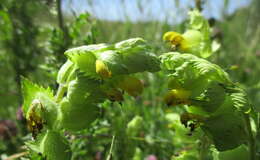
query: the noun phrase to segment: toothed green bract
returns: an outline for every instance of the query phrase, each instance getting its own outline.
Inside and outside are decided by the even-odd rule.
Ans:
[[[35,84],[28,80],[23,78],[22,83],[22,88],[23,98],[24,100],[22,109],[25,116],[26,117],[28,117],[30,107],[33,107],[32,102],[33,104],[33,101],[37,100],[37,102],[41,104],[37,106],[41,106],[43,108],[40,110],[37,111],[42,111],[42,113],[39,113],[42,117],[45,122],[46,120],[46,125],[51,128],[54,124],[57,117],[57,105],[58,105],[55,101],[53,93],[49,88],[46,89]]]

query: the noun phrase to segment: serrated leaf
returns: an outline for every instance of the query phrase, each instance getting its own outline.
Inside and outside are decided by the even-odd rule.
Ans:
[[[101,84],[99,80],[92,79],[88,77],[80,75],[78,75],[77,78],[69,83],[68,88],[67,97],[70,102],[74,103],[78,102],[79,103],[87,101],[89,103],[99,103],[103,102],[105,98],[103,90],[101,87]]]
[[[190,74],[195,74],[198,79],[202,76],[203,76],[207,79],[217,81],[226,84],[232,83],[229,77],[225,71],[221,69],[218,65],[211,63],[205,59],[199,58],[193,55],[189,54],[181,54],[177,52],[171,52],[167,53],[164,53],[164,54],[160,56],[161,62],[161,68],[169,73],[174,74],[177,76],[175,77],[182,76],[178,78],[186,78],[184,77],[186,74],[187,80],[190,80]]]
[[[208,86],[208,87],[204,95],[204,102],[200,103],[200,105],[198,106],[202,107],[202,109],[208,112],[214,113],[212,112],[216,111],[224,102],[226,97],[225,89],[217,83],[213,82],[211,82]]]
[[[210,38],[210,28],[208,22],[201,14],[198,10],[194,10],[189,12],[190,20],[189,24],[189,28],[199,31],[202,35],[202,38],[200,46],[200,51],[198,55],[203,58],[206,58],[212,55],[213,51],[217,51],[216,50],[212,50],[212,46]]]
[[[24,100],[22,109],[25,116],[25,117],[29,117],[28,116],[30,108],[34,106],[32,104],[34,100],[40,101],[38,102],[41,103],[42,108],[43,106],[42,114],[41,114],[44,121],[46,121],[47,126],[52,127],[55,122],[57,115],[57,104],[55,101],[53,93],[50,88],[45,89],[45,88],[39,86],[24,78],[22,80],[22,90],[23,98]]]
[[[96,55],[98,60],[100,60],[106,64],[109,70],[112,74],[112,76],[115,75],[124,74],[128,74],[128,70],[127,66],[126,66],[122,63],[123,59],[122,55],[115,51],[111,50],[106,50],[108,51],[101,52],[97,52]]]
[[[97,118],[99,109],[98,110],[97,103],[102,103],[105,99],[106,98],[105,94],[101,88],[101,83],[97,80],[92,79],[85,76],[79,75],[78,74],[77,79],[76,79],[70,82],[68,88],[67,97],[63,99],[61,103],[60,104],[60,109],[59,124],[61,128],[64,128],[69,131],[78,131],[86,128]]]
[[[73,49],[72,49],[65,52],[65,53],[69,60],[73,62],[78,68],[88,76],[94,77],[98,77],[97,73],[96,72],[96,68],[95,66],[97,58],[96,57],[93,52],[86,50],[81,50],[81,47]]]
[[[242,113],[236,111],[230,98],[227,98],[222,106],[212,115],[207,119],[201,127],[208,135],[213,141],[215,145],[215,146],[219,151],[223,151],[233,149],[246,142],[246,139],[247,135],[245,129],[246,128],[243,117]]]
[[[70,147],[67,140],[66,140],[64,136],[63,137],[60,133],[50,130],[44,130],[46,131],[42,133],[37,136],[36,140],[33,140],[25,143],[27,147],[38,154],[40,153],[45,158],[47,158],[47,160],[54,160],[59,159],[70,160],[71,158],[71,152]]]
[[[119,42],[115,44],[115,48],[118,50],[122,50],[120,51],[125,52],[128,50],[132,50],[134,48],[136,49],[145,51],[146,50],[151,48],[147,45],[147,43],[144,39],[140,38],[132,38],[130,39],[129,39]]]
[[[85,102],[79,101],[70,102],[67,98],[65,98],[61,101],[60,106],[60,110],[59,125],[62,129],[63,128],[68,131],[79,131],[88,128],[92,122],[94,122],[98,116],[99,109],[95,104],[89,103],[86,100]]]
[[[122,64],[125,64],[123,65],[127,66],[129,73],[134,73],[147,71],[152,72],[156,72],[160,70],[160,62],[158,58],[152,53],[148,52],[136,52],[133,50],[128,52],[122,53],[123,57]]]
[[[99,44],[94,44],[85,46],[75,47],[77,48],[67,49],[69,50],[65,51],[65,55],[75,54],[76,53],[80,53],[85,54],[83,53],[94,52],[92,53],[98,52],[102,52],[102,51],[114,49],[114,46],[113,45],[105,44],[106,43],[103,43]]]
[[[67,50],[65,54],[81,71],[85,73],[85,75],[89,76],[93,78],[100,78],[100,75],[95,72],[97,72],[96,63],[98,59],[100,63],[100,61],[104,63],[106,72],[111,73],[112,76],[115,75],[134,73],[146,71],[155,72],[160,70],[160,65],[159,67],[160,62],[154,54],[150,52],[150,48],[144,40],[140,38],[134,38],[130,39],[116,43],[115,48],[114,45],[101,44],[85,46],[80,47]],[[109,78],[111,76],[106,76]]]
[[[121,63],[127,67],[130,74],[131,73],[144,72],[144,71],[155,72],[160,70],[160,62],[158,58],[152,52],[151,54],[150,48],[146,41],[141,38],[133,38],[117,43],[115,46],[116,50],[121,54],[123,59]]]
[[[244,113],[249,112],[251,111],[251,107],[249,103],[249,101],[247,97],[247,95],[244,90],[238,87],[236,87],[235,90],[236,90],[235,92],[230,94],[230,96],[234,104],[234,107],[238,110],[244,112]]]
[[[195,9],[195,10],[189,12],[190,21],[189,22],[189,27],[193,29],[200,30],[205,24],[205,20],[199,11]]]
[[[72,154],[68,143],[67,141],[60,133],[49,130],[45,133],[45,134],[43,138],[41,139],[40,146],[41,153],[42,153],[44,157],[46,157],[47,160],[56,160],[60,159],[65,160],[70,160],[71,158],[71,154]]]

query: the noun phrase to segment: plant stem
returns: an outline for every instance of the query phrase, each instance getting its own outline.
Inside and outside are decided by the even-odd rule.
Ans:
[[[106,160],[111,160],[112,156],[112,152],[114,144],[115,136],[116,135],[113,135],[111,144],[109,152],[107,157]]]
[[[18,153],[14,154],[4,160],[13,160],[24,156],[30,153],[26,152],[20,152],[22,153]]]
[[[66,31],[64,30],[66,30],[64,24],[63,19],[62,8],[61,10],[62,7],[61,0],[58,0],[56,1],[57,5],[58,18],[59,26],[65,34]]]
[[[68,40],[68,35],[69,37],[68,32],[66,25],[64,24],[64,20],[62,10],[62,0],[58,0],[56,1],[57,5],[58,19],[59,26],[62,31],[64,35],[64,42],[67,46]]]
[[[246,126],[248,137],[248,143],[250,155],[250,160],[256,160],[256,148],[255,139],[253,135],[251,126],[250,121],[249,115],[248,114],[244,114],[244,118],[245,120]]]
[[[62,85],[59,85],[59,87],[56,94],[55,98],[57,103],[59,103],[63,97],[64,94],[67,88]]]

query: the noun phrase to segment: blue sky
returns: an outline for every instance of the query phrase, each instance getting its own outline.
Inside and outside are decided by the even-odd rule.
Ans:
[[[156,20],[163,21],[167,21],[170,23],[179,23],[187,16],[187,12],[190,7],[194,6],[194,0],[63,0],[63,9],[67,11],[73,11],[77,13],[88,12],[94,16],[100,19],[110,20],[114,21],[121,20],[141,21]],[[223,8],[225,0],[206,0],[206,4],[204,6],[203,14],[207,17],[214,17],[220,20],[222,13]],[[238,8],[246,6],[252,1],[250,0],[229,0],[227,11],[229,14],[234,12]]]

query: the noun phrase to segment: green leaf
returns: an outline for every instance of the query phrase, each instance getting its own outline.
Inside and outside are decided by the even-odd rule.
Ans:
[[[101,52],[97,52],[96,55],[98,60],[100,60],[106,64],[109,70],[110,71],[112,72],[112,76],[115,75],[124,74],[128,74],[128,70],[127,66],[122,63],[123,59],[122,55],[117,52],[113,50],[106,50],[108,51]]]
[[[201,108],[205,111],[213,113],[215,111],[224,103],[226,95],[225,90],[224,88],[217,83],[213,82],[211,82],[208,86],[208,87],[204,94],[203,101],[199,103],[198,101],[198,103]]]
[[[141,51],[142,49],[142,51],[149,50],[150,48],[147,44],[147,43],[144,39],[140,38],[133,38],[129,39],[119,42],[115,44],[115,48],[121,52],[127,52],[128,50],[132,50],[134,48],[137,50]]]
[[[189,26],[190,29],[199,31],[200,32],[202,36],[201,37],[201,43],[199,44],[200,48],[199,54],[196,54],[199,56],[203,58],[206,58],[212,55],[213,51],[216,51],[215,49],[213,50],[211,49],[213,48],[211,43],[212,43],[210,39],[210,28],[208,22],[201,14],[198,10],[194,10],[189,12],[190,19]]]
[[[47,160],[56,160],[60,159],[65,160],[70,160],[71,158],[71,153],[69,145],[67,141],[60,133],[49,130],[47,132],[41,141],[40,146],[41,151],[43,155],[43,156],[47,158]]]
[[[179,79],[189,80],[191,79],[190,77],[192,76],[196,78],[200,78],[202,76],[210,81],[215,81],[226,84],[232,84],[232,83],[227,73],[217,65],[210,62],[204,59],[196,57],[196,56],[189,54],[181,54],[177,52],[168,52],[170,53],[165,53],[159,57],[161,60],[161,66],[162,70],[166,71],[172,75],[176,77],[179,77]],[[193,74],[195,75],[190,75]]]
[[[75,47],[77,48],[67,49],[69,50],[65,51],[65,55],[70,56],[70,54],[77,54],[75,53],[82,54],[86,54],[90,52],[94,53],[96,52],[100,52],[108,50],[113,50],[114,48],[114,46],[112,45],[110,45],[103,43],[99,44],[94,44],[85,46]]]
[[[230,94],[232,95],[230,95],[234,104],[234,107],[240,111],[244,112],[245,113],[249,113],[251,110],[251,104],[250,106],[249,101],[247,95],[244,90],[239,87],[236,87],[233,89],[237,90],[233,93]]]
[[[93,52],[90,51],[86,49],[85,51],[85,47],[86,46],[82,47],[71,49],[65,52],[65,53],[69,60],[73,62],[78,68],[88,76],[97,77],[95,63],[96,65],[96,57]]]
[[[53,93],[50,88],[45,89],[45,88],[39,86],[24,78],[22,80],[22,90],[23,98],[24,100],[22,110],[23,108],[23,112],[26,118],[29,116],[31,107],[33,107],[32,103],[36,100],[40,103],[43,109],[41,115],[44,121],[45,119],[47,126],[52,127],[57,117],[57,105],[58,105],[55,101],[53,94]]]
[[[190,19],[189,23],[189,27],[193,29],[200,30],[204,27],[205,27],[205,23],[207,22],[198,10],[195,9],[195,10],[190,11],[189,14]]]
[[[239,160],[237,159],[245,160],[249,160],[250,158],[248,148],[244,145],[242,145],[234,149],[225,151],[224,152],[220,152],[218,156],[219,156],[219,160]]]
[[[59,126],[59,127],[63,128],[69,131],[79,131],[88,128],[92,122],[94,122],[98,116],[99,110],[98,106],[95,105],[87,102],[72,102],[70,101],[66,98],[65,98],[61,101],[60,106]]]
[[[33,151],[37,153],[41,153],[43,157],[47,159],[48,160],[56,160],[60,159],[65,160],[70,160],[72,155],[68,141],[66,140],[64,136],[63,136],[59,133],[51,130],[47,130],[44,132],[37,136],[36,140],[32,141],[26,142],[26,146],[27,146]]]
[[[152,72],[156,72],[160,70],[160,62],[158,58],[152,52],[151,54],[151,49],[149,45],[146,42],[146,41],[141,38],[134,38],[116,43],[115,46],[116,50],[121,54],[123,59],[121,63],[125,65],[128,69],[129,73],[134,73],[146,71]]]
[[[67,97],[64,98],[60,104],[60,112],[59,123],[61,127],[67,129],[65,130],[74,131],[78,131],[89,127],[90,124],[96,119],[98,115],[99,109],[97,106],[97,103],[101,103],[105,100],[105,96],[103,90],[100,88],[101,84],[98,80],[91,79],[87,77],[80,75],[78,75],[76,80],[71,81],[69,84],[68,88]]]
[[[150,48],[144,39],[138,38],[131,39],[119,42],[114,45],[101,44],[85,46],[80,47],[67,50],[65,54],[69,59],[71,61],[83,72],[88,76],[95,78],[101,78],[96,72],[96,60],[99,60],[104,63],[107,67],[107,72],[111,72],[113,77],[115,75],[134,73],[148,71],[155,72],[160,70],[160,62],[158,58],[154,54],[150,52]]]
[[[242,113],[238,112],[233,106],[234,105],[230,97],[225,99],[225,103],[212,115],[208,118],[207,119],[201,127],[213,141],[216,147],[219,151],[223,151],[233,149],[246,142],[246,139],[247,135],[245,129],[246,127],[244,122]]]
[[[129,74],[130,73],[134,73],[147,71],[152,72],[156,72],[160,70],[160,62],[158,58],[153,53],[149,52],[136,52],[133,48],[133,50],[128,52],[122,53],[123,57],[122,65],[123,63],[126,67],[127,66]]]
[[[90,103],[100,103],[104,101],[105,99],[105,95],[101,86],[102,83],[98,80],[92,79],[88,77],[80,75],[77,75],[77,79],[74,80],[69,83],[68,87],[67,96],[68,100],[72,103],[80,103],[88,101],[86,102]]]

